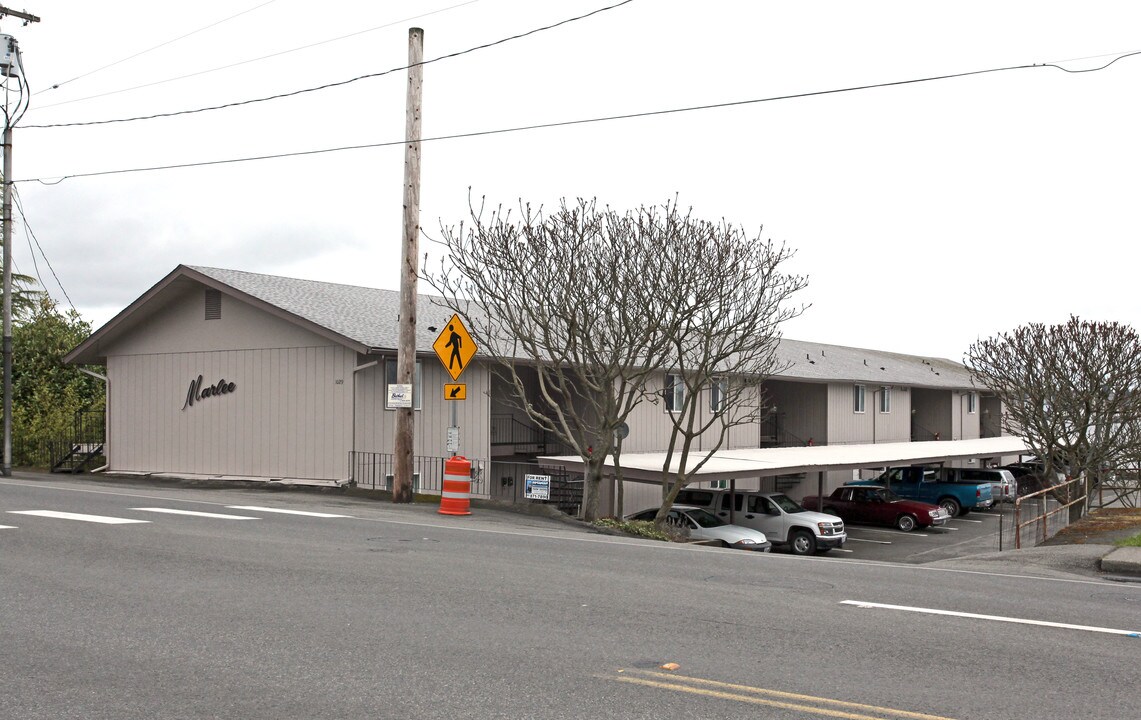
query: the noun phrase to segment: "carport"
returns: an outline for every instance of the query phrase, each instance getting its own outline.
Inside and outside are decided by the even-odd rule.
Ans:
[[[733,488],[735,479],[818,472],[818,495],[824,495],[824,472],[829,471],[946,462],[952,460],[978,459],[1022,455],[1029,452],[1023,439],[1012,436],[950,441],[935,441],[766,448],[750,448],[718,451],[698,470],[689,474],[693,481],[711,481],[728,480]],[[660,483],[667,456],[665,452],[621,454],[622,479],[638,482]],[[539,457],[541,464],[562,467],[570,471],[583,472],[584,464],[579,456]],[[673,457],[669,470],[670,474],[677,473],[678,459]],[[691,466],[704,455],[697,450],[690,459]],[[613,458],[607,457],[605,467],[613,470]]]

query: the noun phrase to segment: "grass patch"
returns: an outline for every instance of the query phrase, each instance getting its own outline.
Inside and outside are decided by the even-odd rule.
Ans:
[[[1122,547],[1141,547],[1141,533],[1132,537],[1116,541],[1115,545]]]

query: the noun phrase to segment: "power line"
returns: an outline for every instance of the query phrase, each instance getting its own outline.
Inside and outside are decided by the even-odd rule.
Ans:
[[[247,100],[194,109],[126,118],[97,121],[36,125],[23,125],[23,129],[39,129],[98,125],[165,118],[214,111],[296,96],[342,86],[364,80],[383,76],[410,69],[407,65],[380,72],[362,75],[346,80],[333,82],[314,87]],[[615,4],[597,9],[588,13],[498,40],[424,61],[422,66],[489,48],[588,18],[594,15],[626,5],[635,0],[623,0]]]
[[[1071,70],[1052,63],[1018,65],[896,81],[728,102],[555,122],[421,138],[420,142],[450,140],[613,121],[657,116],[806,98],[953,79],[992,73],[1039,68],[1053,68],[1069,73],[1082,73],[1102,70],[1127,57],[1141,55],[1141,50],[1121,55],[1099,67],[1076,70]],[[226,159],[83,173],[49,178],[30,178],[13,182],[37,182],[47,185],[55,185],[67,179],[178,169],[297,157],[347,151],[379,148],[405,144],[405,139],[395,141]]]
[[[133,91],[225,70],[309,49],[411,21],[448,11],[480,1],[481,0],[468,0],[458,4],[345,35],[278,52],[225,65],[139,85],[37,107],[37,109],[45,109]],[[150,119],[148,118],[131,118],[123,121],[138,119]],[[117,120],[104,122],[122,122]],[[45,127],[56,127],[50,125]]]
[[[37,278],[46,291],[46,285],[39,273],[38,264],[35,259],[35,252],[31,246],[33,241],[48,267],[55,282],[59,287],[70,307],[75,310],[75,306],[55,271],[35,234],[32,230],[23,207],[18,189],[13,185],[15,203],[20,213],[26,234],[29,240],[29,246]]]
[[[267,0],[267,1],[223,19],[202,27],[180,36],[164,42],[126,57],[59,83],[54,84],[37,94],[57,89],[65,85],[136,58],[224,23],[276,2],[278,0]]]

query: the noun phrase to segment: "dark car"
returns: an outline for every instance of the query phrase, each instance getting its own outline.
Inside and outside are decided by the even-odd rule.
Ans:
[[[1013,474],[1018,484],[1017,489],[1019,497],[1039,492],[1053,486],[1061,484],[1065,481],[1065,475],[1059,472],[1054,472],[1054,481],[1050,481],[1046,474],[1044,464],[1036,462],[1021,462],[1001,466]]]
[[[942,507],[919,501],[902,499],[886,487],[874,485],[852,485],[839,487],[821,503],[816,496],[809,496],[802,499],[801,503],[804,507],[839,516],[847,523],[860,523],[890,525],[907,532],[917,528],[944,525],[951,516]]]

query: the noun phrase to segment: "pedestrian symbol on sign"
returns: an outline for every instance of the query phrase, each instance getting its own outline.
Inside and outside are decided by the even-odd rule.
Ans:
[[[453,381],[457,380],[477,351],[475,343],[458,315],[454,315],[432,345],[437,355],[448,372]]]
[[[463,342],[462,337],[455,331],[453,323],[448,325],[449,337],[447,343],[451,348],[448,364],[449,371],[455,369],[462,372],[463,367],[463,363],[461,355],[461,350]]]

